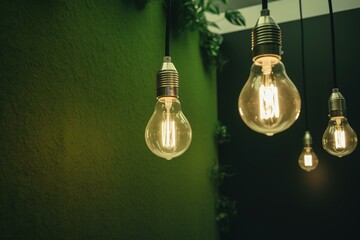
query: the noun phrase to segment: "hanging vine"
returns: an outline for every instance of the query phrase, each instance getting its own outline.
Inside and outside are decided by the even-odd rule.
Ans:
[[[226,196],[219,194],[219,195],[216,201],[216,214],[215,219],[219,226],[220,231],[225,234],[229,232],[231,224],[234,218],[238,214],[237,202]],[[211,169],[211,177],[216,187],[220,187],[223,183],[225,179],[234,175],[233,169],[231,165],[225,165],[221,164],[217,161]],[[218,145],[229,143],[231,137],[226,126],[219,121],[218,122],[215,131],[215,140]]]

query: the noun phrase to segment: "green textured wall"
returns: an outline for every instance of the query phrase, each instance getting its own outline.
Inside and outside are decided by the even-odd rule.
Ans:
[[[139,10],[132,1],[108,0],[31,0],[2,1],[0,9],[0,222],[0,239],[78,239],[170,240],[217,239],[217,227],[214,219],[216,190],[209,177],[209,169],[216,159],[216,150],[213,140],[213,132],[216,120],[216,89],[215,74],[204,71],[198,44],[197,33],[187,33],[172,41],[171,49],[173,60],[180,74],[180,93],[183,110],[193,128],[193,143],[184,155],[171,161],[166,161],[156,157],[147,149],[144,139],[144,130],[155,104],[155,75],[162,62],[164,41],[164,13],[161,5],[155,2],[147,5],[145,9]]]

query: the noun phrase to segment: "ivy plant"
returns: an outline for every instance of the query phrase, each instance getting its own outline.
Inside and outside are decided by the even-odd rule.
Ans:
[[[224,196],[220,196],[217,200],[216,204],[216,208],[217,212],[216,219],[219,225],[220,231],[224,233],[228,233],[230,229],[231,223],[236,215],[238,214],[237,202],[229,198]]]
[[[229,132],[228,131],[227,126],[226,126],[219,121],[218,121],[216,125],[215,134],[215,138],[217,143],[220,144],[228,143],[230,141],[230,137],[231,137]]]
[[[232,167],[229,165],[224,165],[217,163],[216,163],[212,166],[211,171],[211,178],[217,187],[218,186],[219,186],[224,182],[225,178],[233,176],[234,174]]]
[[[219,226],[220,231],[225,234],[229,232],[231,224],[238,211],[237,206],[237,202],[221,194],[220,193],[216,201],[216,215],[215,219]],[[211,177],[214,182],[216,187],[221,186],[226,178],[234,176],[234,172],[232,166],[227,164],[228,165],[221,164],[217,161],[211,169]],[[215,140],[218,145],[226,144],[230,142],[230,135],[226,126],[222,123],[219,120],[216,125],[215,132]]]

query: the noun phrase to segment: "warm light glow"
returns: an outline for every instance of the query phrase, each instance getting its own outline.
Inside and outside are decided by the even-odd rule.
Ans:
[[[300,96],[295,86],[286,74],[284,65],[280,62],[276,63],[274,59],[265,57],[263,57],[252,65],[248,79],[240,93],[238,101],[239,112],[242,119],[248,127],[257,132],[270,136],[283,131],[290,127],[295,121],[299,115],[301,106],[301,101]]]
[[[155,110],[146,127],[145,134],[145,140],[148,147],[155,155],[165,159],[170,160],[184,153],[190,145],[192,137],[192,132],[190,124],[181,110],[181,106],[179,100],[173,97],[160,97],[156,103]]]
[[[165,114],[166,116],[162,122],[161,121],[162,141],[162,146],[168,149],[171,149],[175,147],[176,145],[176,138],[175,136],[176,132],[175,123],[174,121],[170,119],[170,109],[172,105],[172,104],[171,100],[166,100],[165,102],[166,112]]]
[[[312,171],[317,168],[317,167],[319,163],[317,155],[315,153],[312,148],[308,145],[303,148],[303,150],[300,155],[298,161],[299,166],[304,170],[308,172]]]
[[[329,121],[328,126],[323,135],[322,142],[324,149],[330,154],[338,157],[342,157],[347,155],[354,151],[357,145],[357,135],[351,127],[346,118],[342,116],[338,117],[332,117]]]
[[[279,106],[278,93],[278,89],[271,82],[270,85],[266,86],[265,87],[263,83],[260,87],[259,93],[260,113],[260,118],[266,120],[274,117],[278,118],[280,114]],[[269,76],[265,74],[265,82],[266,84],[269,80]]]
[[[309,154],[305,154],[304,159],[304,164],[307,168],[308,167],[313,165],[313,162],[312,155]]]
[[[339,126],[337,126],[334,133],[335,141],[335,148],[337,149],[346,148],[345,137],[345,133],[343,129]]]

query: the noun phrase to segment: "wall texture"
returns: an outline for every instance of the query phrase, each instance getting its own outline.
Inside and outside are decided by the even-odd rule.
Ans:
[[[304,19],[305,67],[308,102],[309,127],[312,134],[314,150],[319,159],[319,165],[313,172],[307,173],[299,167],[297,161],[303,147],[302,143],[305,129],[304,107],[299,118],[288,130],[270,137],[252,131],[243,122],[238,111],[238,96],[248,77],[251,64],[250,37],[251,30],[225,34],[222,52],[230,61],[218,75],[218,101],[219,119],[227,126],[232,137],[230,143],[222,146],[219,151],[220,163],[233,165],[235,175],[225,181],[220,190],[223,194],[237,201],[239,207],[238,214],[232,225],[230,233],[224,239],[240,239],[244,240],[263,239],[360,239],[359,230],[360,196],[359,192],[360,184],[360,144],[351,155],[340,158],[331,156],[322,148],[321,139],[329,121],[327,103],[332,87],[332,78],[330,24],[329,15]],[[360,51],[360,27],[358,19],[360,8],[334,14],[336,42],[338,85],[347,102],[349,123],[360,137],[359,87],[357,57]],[[303,89],[301,66],[301,44],[300,21],[294,21],[281,24],[284,51],[283,60],[287,73],[302,95]]]
[[[155,2],[147,5],[145,9],[138,10],[133,1],[107,0],[80,1],[76,0],[16,0],[2,2],[0,9],[0,228],[0,239],[75,239],[174,240],[217,239],[217,230],[215,220],[215,204],[216,190],[209,177],[209,170],[216,160],[217,156],[213,136],[217,116],[215,75],[204,70],[198,45],[197,33],[187,33],[172,40],[172,57],[180,75],[180,97],[184,112],[193,127],[193,143],[184,155],[171,161],[166,161],[156,157],[147,149],[144,139],[144,129],[155,105],[155,75],[162,63],[164,40],[164,13],[161,5]]]

